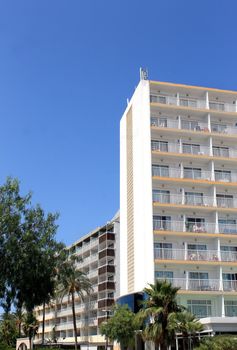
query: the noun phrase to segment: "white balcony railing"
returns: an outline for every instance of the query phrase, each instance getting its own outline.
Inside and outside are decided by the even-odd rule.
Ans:
[[[237,206],[237,199],[233,197],[234,198],[224,198],[218,197],[216,198],[217,206],[217,207],[226,208],[236,208]]]
[[[221,280],[217,279],[195,279],[175,278],[167,278],[166,281],[170,282],[173,286],[178,287],[182,290],[201,291],[218,291],[222,290]],[[164,278],[158,278],[158,280],[164,280]]]
[[[191,206],[214,206],[214,200],[212,196],[207,196],[203,195],[203,196],[199,195],[195,195],[191,196],[190,195],[174,194],[173,193],[165,194],[161,193],[153,192],[153,202],[157,203],[174,204],[179,204]]]
[[[188,250],[182,249],[176,249],[170,248],[172,249],[164,248],[154,248],[154,255],[155,259],[166,260],[176,260],[197,261],[219,261],[218,252],[217,250],[196,250],[186,249]],[[234,256],[224,256],[223,254],[223,258],[234,258]],[[235,261],[233,260],[222,260],[225,261]],[[232,252],[228,252],[226,253],[230,253]],[[236,258],[236,253],[235,256]]]
[[[232,148],[224,147],[218,147],[214,146],[211,151],[211,149],[209,146],[192,144],[186,144],[184,143],[181,145],[177,143],[170,142],[164,141],[152,140],[151,143],[151,147],[152,151],[161,152],[175,153],[179,153],[195,155],[202,155],[218,157],[233,158],[237,158],[237,150]]]
[[[164,95],[153,95],[153,93],[150,97],[150,102],[153,103],[159,103],[163,104],[180,106],[185,107],[196,109],[208,109],[217,111],[228,112],[237,112],[236,105],[237,104],[233,104],[216,101],[209,101],[209,103],[208,104],[206,100],[203,100],[191,98],[182,97],[178,98],[174,96]]]

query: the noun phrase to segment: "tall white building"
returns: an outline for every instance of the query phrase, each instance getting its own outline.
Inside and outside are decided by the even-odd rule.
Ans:
[[[233,324],[236,320],[237,312],[237,92],[201,87],[152,81],[141,79],[121,119],[120,200],[120,249],[121,253],[120,266],[121,273],[120,284],[120,296],[140,291],[150,283],[154,283],[155,279],[168,280],[175,286],[181,287],[178,294],[179,302],[208,323],[217,324],[216,329],[226,327],[227,331],[237,330]]]
[[[76,303],[75,307],[76,313],[78,342],[82,349],[91,349],[95,350],[100,346],[105,346],[106,340],[100,333],[99,329],[101,322],[106,321],[116,298],[116,292],[119,291],[119,281],[116,287],[116,276],[119,276],[119,257],[116,252],[116,245],[119,239],[119,214],[116,214],[114,218],[103,226],[97,228],[77,241],[67,248],[70,254],[76,256],[77,268],[87,274],[92,284],[93,290],[89,296],[85,296],[84,301],[76,295]],[[71,300],[66,296],[61,300],[53,300],[46,306],[45,319],[45,343],[55,343],[67,345],[74,344],[74,335]],[[43,307],[41,306],[35,309],[35,313],[39,323],[39,329],[35,339],[35,343],[41,343],[42,339],[43,321]]]

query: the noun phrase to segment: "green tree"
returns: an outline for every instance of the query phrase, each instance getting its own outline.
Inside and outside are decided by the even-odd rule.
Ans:
[[[75,297],[76,293],[83,301],[86,293],[88,296],[93,289],[90,281],[84,272],[77,270],[74,258],[69,257],[58,269],[58,283],[57,294],[62,300],[64,296],[68,296],[69,299],[71,299],[72,311],[74,331],[75,345],[75,350],[77,350],[77,327],[76,323],[75,302]]]
[[[55,277],[58,252],[62,249],[63,245],[56,242],[55,237],[57,229],[56,221],[59,215],[50,213],[46,215],[43,210],[39,205],[33,206],[31,202],[31,193],[24,196],[20,194],[19,182],[15,179],[9,178],[3,186],[0,186],[0,264],[1,268],[0,283],[0,302],[5,311],[9,312],[13,302],[19,310],[23,305],[27,311],[32,312],[35,306],[42,304],[53,293],[55,285]]]
[[[20,339],[21,335],[21,330],[22,324],[24,320],[25,314],[22,308],[18,308],[17,310],[16,308],[15,314],[14,312],[17,327],[18,329],[18,336]]]
[[[191,313],[187,311],[182,311],[184,312],[180,312],[172,314],[169,319],[169,328],[174,331],[182,334],[183,342],[183,350],[185,350],[189,348],[189,341],[195,339],[196,334],[202,331],[204,328],[203,326],[195,316]]]
[[[25,316],[24,318],[23,325],[23,330],[26,336],[28,336],[30,344],[30,350],[32,347],[32,341],[34,337],[38,330],[39,324],[36,318],[32,312],[28,312]]]
[[[226,335],[224,336],[220,336],[208,337],[202,340],[202,341],[200,345],[201,346],[195,347],[195,350],[237,350],[237,338],[234,336],[228,335],[230,336]]]
[[[4,313],[2,317],[0,323],[0,342],[10,347],[15,347],[16,343],[17,333],[17,326],[16,322],[15,315],[10,313]]]
[[[121,348],[126,347],[134,347],[134,342],[135,330],[137,329],[135,319],[135,315],[127,305],[119,306],[121,305],[115,305],[114,309],[114,313],[112,317],[107,320],[107,322],[103,322],[100,327],[100,331],[102,335],[109,339],[113,341],[117,341],[121,346]]]
[[[143,323],[143,330],[142,332],[144,340],[149,340],[154,342],[162,350],[166,350],[171,343],[174,338],[174,329],[170,328],[170,323],[174,315],[182,311],[182,307],[177,304],[176,296],[179,288],[173,287],[169,282],[156,280],[155,284],[149,284],[149,287],[144,289],[145,296],[147,297],[143,303],[143,308],[139,311],[137,315],[137,319]]]

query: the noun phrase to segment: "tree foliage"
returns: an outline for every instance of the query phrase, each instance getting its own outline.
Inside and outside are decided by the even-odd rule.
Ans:
[[[120,343],[122,347],[133,346],[135,333],[136,328],[135,315],[127,305],[116,305],[114,308],[114,313],[112,317],[107,320],[109,321],[101,323],[100,330],[101,334],[113,341],[116,341]]]
[[[137,315],[137,319],[143,323],[143,338],[146,340],[154,341],[155,344],[160,347],[161,350],[165,349],[166,350],[168,345],[170,345],[174,337],[175,329],[170,326],[171,322],[174,318],[176,314],[182,312],[182,307],[178,305],[176,298],[179,288],[173,287],[169,282],[156,280],[155,284],[150,284],[149,287],[144,289],[144,291],[146,298],[143,304],[143,308],[139,311]]]
[[[15,347],[16,341],[17,335],[18,337],[18,332],[16,320],[15,315],[13,314],[7,313],[9,314],[3,314],[2,318],[0,322],[0,342],[10,347]]]
[[[72,256],[65,259],[65,261],[58,265],[57,276],[57,296],[62,300],[64,296],[68,296],[68,299],[71,299],[72,310],[74,330],[75,346],[75,350],[77,350],[77,327],[76,323],[75,302],[75,297],[77,294],[82,301],[86,293],[88,296],[93,289],[90,281],[87,277],[85,273],[77,269],[75,260]]]
[[[5,184],[0,187],[0,264],[1,268],[0,281],[0,299],[1,305],[8,314],[13,302],[19,310],[23,305],[30,313],[35,306],[42,304],[53,293],[55,280],[57,253],[62,249],[63,245],[56,242],[55,237],[57,228],[56,221],[59,215],[50,213],[46,215],[43,210],[39,205],[33,206],[31,202],[31,193],[24,196],[20,194],[19,180],[8,178]]]
[[[220,336],[208,337],[203,340],[202,341],[200,346],[195,348],[195,350],[237,350],[237,338],[236,336],[226,335],[224,336]]]

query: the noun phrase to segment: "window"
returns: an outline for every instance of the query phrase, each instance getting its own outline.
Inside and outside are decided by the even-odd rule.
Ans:
[[[221,133],[225,133],[227,128],[227,125],[218,124],[214,123],[211,123],[211,131],[214,132]]]
[[[194,108],[198,107],[197,106],[197,101],[195,100],[193,100],[185,98],[180,98],[180,106],[184,106]]]
[[[162,117],[160,118],[155,117],[151,117],[151,126],[162,127],[167,127],[167,118]]]
[[[172,243],[154,243],[154,251],[155,259],[172,259]]]
[[[231,180],[231,171],[223,170],[215,170],[215,180],[218,181],[230,182]]]
[[[190,205],[203,205],[203,195],[202,193],[192,192],[185,192],[185,204]]]
[[[152,151],[155,151],[168,152],[168,142],[166,141],[153,141],[155,140],[151,141],[151,145]]]
[[[221,259],[224,261],[236,261],[237,259],[237,247],[233,246],[220,246],[221,254]]]
[[[205,219],[203,218],[187,218],[186,221],[186,230],[190,232],[206,232],[205,225]]]
[[[153,218],[153,222],[154,230],[170,230],[171,228],[171,217],[169,216],[154,216]]]
[[[229,157],[229,149],[228,147],[224,147],[214,146],[212,147],[213,151],[213,156],[222,157]]]
[[[227,208],[233,207],[234,203],[233,202],[233,195],[220,194],[216,194],[217,206],[222,207],[229,207]]]
[[[184,167],[184,178],[199,179],[201,178],[201,174],[202,172],[201,168],[194,168],[188,167]]]
[[[172,282],[173,276],[173,272],[171,271],[156,271],[155,274],[155,278],[161,280],[170,280],[168,281]]]
[[[200,145],[196,144],[192,144],[184,143],[182,145],[183,153],[194,154],[198,154],[202,153],[200,151]]]
[[[207,246],[204,244],[188,244],[187,249],[188,247],[188,259],[193,261],[194,260],[206,260],[206,256]]]
[[[197,121],[181,120],[181,129],[193,130],[197,130],[200,129],[200,128]]]
[[[187,308],[189,312],[200,318],[208,317],[212,316],[212,307],[211,300],[188,300],[187,303]]]
[[[162,190],[153,190],[153,202],[168,203],[170,203],[170,191]]]
[[[224,301],[225,309],[225,316],[228,317],[236,317],[237,315],[237,301],[227,300]]]
[[[219,232],[222,233],[235,233],[237,232],[236,227],[236,220],[234,219],[221,219],[221,217],[218,221],[219,225]]]
[[[163,165],[152,165],[152,176],[167,177],[169,176],[169,166]]]
[[[224,103],[222,103],[211,101],[213,102],[209,102],[209,108],[211,109],[224,111]]]
[[[223,282],[223,287],[224,291],[236,291],[237,289],[237,274],[233,273],[224,273],[222,274]]]

